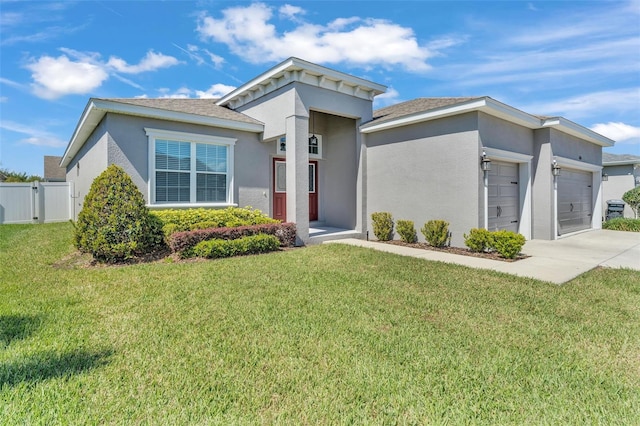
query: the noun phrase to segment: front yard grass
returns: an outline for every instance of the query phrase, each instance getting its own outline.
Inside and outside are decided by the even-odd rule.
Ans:
[[[485,271],[403,257],[344,245],[325,245],[261,255],[211,261],[86,268],[61,260],[72,253],[70,224],[0,225],[0,424],[253,424],[258,423],[337,424],[634,424],[640,417],[640,274],[626,270],[596,269],[562,286]]]

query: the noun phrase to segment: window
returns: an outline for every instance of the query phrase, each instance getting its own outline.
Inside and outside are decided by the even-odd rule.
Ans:
[[[236,139],[152,129],[145,129],[149,140],[149,199],[151,204],[187,204],[220,205],[232,204],[233,160],[233,149]]]

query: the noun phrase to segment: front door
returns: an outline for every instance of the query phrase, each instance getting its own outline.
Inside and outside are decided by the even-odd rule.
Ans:
[[[286,223],[286,162],[284,159],[274,158],[273,177],[273,217]],[[309,220],[314,221],[318,220],[318,178],[317,161],[309,161]]]

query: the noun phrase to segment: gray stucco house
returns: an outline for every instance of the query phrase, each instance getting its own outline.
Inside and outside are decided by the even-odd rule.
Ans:
[[[370,213],[389,210],[396,219],[412,219],[418,229],[429,219],[449,220],[453,246],[463,246],[463,234],[475,227],[516,230],[529,239],[553,239],[568,233],[601,227],[601,199],[602,147],[612,146],[614,141],[563,118],[534,116],[487,97],[461,98],[421,98],[373,111],[374,97],[385,92],[385,86],[292,57],[217,100],[183,99],[90,99],[65,152],[61,163],[74,187],[77,214],[94,178],[110,164],[119,164],[132,176],[151,208],[253,206],[276,218],[297,223],[300,239],[305,243],[319,241],[332,231],[341,231],[341,235],[365,237],[371,229]]]
[[[640,156],[625,154],[615,154],[603,153],[602,163],[603,167],[602,199],[603,215],[606,215],[607,203],[608,200],[621,200],[624,193],[640,185]],[[631,218],[635,217],[633,210],[627,205],[625,205],[624,212],[624,217]]]

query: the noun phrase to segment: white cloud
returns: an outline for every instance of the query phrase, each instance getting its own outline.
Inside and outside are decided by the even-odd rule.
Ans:
[[[164,98],[183,99],[187,99],[191,98],[192,91],[186,87],[182,87],[170,94],[170,90],[166,88],[159,89],[160,94],[159,98]]]
[[[325,25],[318,25],[296,21],[297,26],[291,30],[280,33],[271,22],[273,15],[273,8],[263,3],[255,3],[248,6],[231,7],[223,10],[220,20],[203,13],[199,16],[197,30],[204,39],[226,44],[233,53],[252,63],[262,63],[282,60],[291,56],[297,56],[313,62],[326,63],[347,63],[352,65],[368,67],[374,65],[379,65],[391,67],[398,66],[414,72],[422,72],[430,69],[427,59],[435,55],[435,50],[419,43],[413,30],[387,20],[377,19],[339,18]],[[286,9],[298,18],[304,13],[304,9],[291,7]]]
[[[28,65],[27,68],[32,71],[32,77],[34,81],[33,86],[34,93],[38,96],[47,99],[54,99],[69,94],[85,94],[91,92],[101,85],[104,81],[108,79],[108,74],[102,67],[86,62],[75,62],[70,60],[65,54],[56,58],[49,56],[43,56]]]
[[[520,106],[523,110],[538,114],[545,114],[543,115],[555,114],[565,116],[571,119],[594,116],[598,116],[601,111],[616,112],[626,113],[627,112],[636,112],[640,103],[640,88],[630,88],[607,91],[601,91],[552,101]]]
[[[0,103],[8,102],[9,100],[9,98],[5,96],[0,96]]]
[[[179,62],[176,58],[151,51],[149,51],[143,59],[136,65],[129,65],[123,59],[112,56],[107,63],[108,66],[113,67],[116,71],[131,74],[136,74],[144,72],[152,71],[177,65]]]
[[[101,60],[100,54],[95,52],[83,52],[61,47],[63,54],[57,57],[45,55],[33,60],[25,67],[32,72],[32,90],[36,96],[46,99],[54,99],[71,94],[85,94],[90,93],[100,87],[111,75],[123,82],[139,89],[143,88],[132,81],[118,75],[114,72],[133,74],[153,71],[178,64],[180,62],[175,58],[151,51],[136,65],[130,65],[120,58],[111,57],[107,63]]]
[[[213,84],[208,90],[193,90],[186,87],[182,87],[173,92],[167,88],[162,88],[158,90],[159,94],[158,97],[161,98],[187,99],[191,98],[208,99],[220,98],[225,95],[236,89],[236,87],[217,83],[219,84]],[[139,96],[141,98],[146,98],[149,96],[145,95]]]
[[[213,84],[208,90],[204,91],[200,91],[196,90],[195,93],[197,97],[202,99],[207,98],[220,98],[236,89],[236,87],[222,84]]]
[[[301,7],[295,6],[288,4],[282,5],[279,9],[280,16],[287,19],[296,20],[298,14],[299,15],[304,15],[305,11]]]
[[[598,123],[591,127],[592,130],[605,136],[621,144],[636,144],[640,145],[640,127],[630,125],[620,122],[609,122],[607,123]]]
[[[374,98],[374,108],[379,108],[394,104],[401,102],[399,92],[395,89],[390,86],[384,94],[378,95]]]
[[[0,123],[0,128],[16,133],[28,136],[18,142],[38,146],[42,146],[58,148],[64,147],[67,145],[66,141],[59,138],[48,131],[36,128],[38,126],[20,124],[12,121],[2,120]]]

